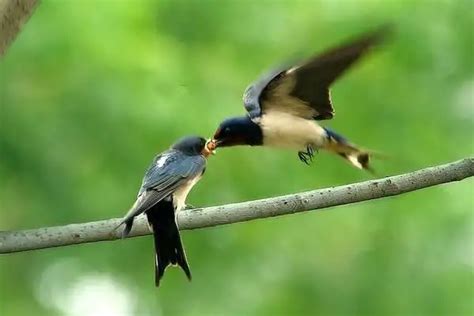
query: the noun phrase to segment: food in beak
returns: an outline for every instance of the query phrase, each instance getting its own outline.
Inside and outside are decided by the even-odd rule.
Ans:
[[[216,141],[213,139],[208,139],[206,143],[202,152],[202,154],[206,157],[207,157],[212,154],[215,154],[215,150],[217,146]]]

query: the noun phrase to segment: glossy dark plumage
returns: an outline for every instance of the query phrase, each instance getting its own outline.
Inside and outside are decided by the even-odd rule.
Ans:
[[[226,120],[221,123],[219,128],[215,133],[214,137],[217,137],[221,139],[227,139],[226,143],[218,143],[218,146],[223,147],[236,145],[241,144],[246,144],[252,146],[263,145],[263,136],[262,131],[259,125],[252,121],[252,119],[248,116],[241,116],[239,117],[233,117]]]
[[[155,251],[156,255],[155,270],[155,285],[158,287],[166,269],[170,265],[177,265],[181,267],[190,281],[192,277],[190,269],[187,262],[186,255],[181,240],[178,228],[175,219],[175,208],[171,199],[172,198],[165,198],[146,211],[147,218],[153,232]]]
[[[206,159],[202,154],[207,140],[200,137],[187,137],[178,141],[168,150],[156,156],[145,174],[135,203],[121,222],[125,227],[122,234],[125,238],[131,231],[135,217],[143,213],[147,215],[148,222],[153,231],[156,255],[155,276],[155,282],[158,286],[167,266],[178,264],[190,280],[191,274],[186,258],[175,219],[175,213],[183,207],[187,193],[203,174],[206,166]]]

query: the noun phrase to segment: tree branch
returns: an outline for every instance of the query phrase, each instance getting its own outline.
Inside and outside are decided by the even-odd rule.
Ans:
[[[474,176],[474,158],[467,158],[462,160],[413,172],[375,180],[277,197],[246,202],[183,211],[178,214],[178,222],[181,229],[193,229],[227,224],[312,210],[316,210],[334,206],[397,195],[416,190],[449,182],[457,181]],[[113,230],[120,223],[120,219],[111,219],[87,223],[9,232],[0,232],[0,253],[8,253],[76,244],[119,239],[120,231]],[[140,218],[136,222],[130,236],[140,236],[150,234],[144,218]]]
[[[0,3],[0,58],[4,55],[8,47],[15,38],[23,25],[31,15],[35,7],[39,1],[37,0],[1,0]]]

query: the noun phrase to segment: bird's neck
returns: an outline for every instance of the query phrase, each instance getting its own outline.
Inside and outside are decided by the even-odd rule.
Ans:
[[[244,120],[245,120],[245,141],[248,145],[253,146],[258,146],[263,145],[263,134],[262,129],[259,124],[255,123],[252,119],[250,119],[247,115]]]

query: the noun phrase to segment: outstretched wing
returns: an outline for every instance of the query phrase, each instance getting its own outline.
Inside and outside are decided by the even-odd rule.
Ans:
[[[157,203],[171,194],[179,187],[190,180],[200,176],[204,171],[206,164],[205,158],[199,155],[191,156],[186,155],[179,151],[173,150],[169,150],[156,157],[147,171],[145,175],[136,201],[130,210],[123,219],[122,223],[127,222],[136,216],[146,211]]]
[[[327,51],[293,67],[282,67],[270,72],[248,87],[244,94],[244,105],[251,118],[255,118],[268,111],[277,110],[309,119],[323,120],[333,118],[334,110],[331,102],[329,89],[332,83],[373,46],[383,40],[387,32],[386,27],[375,32],[363,36],[349,43]]]

